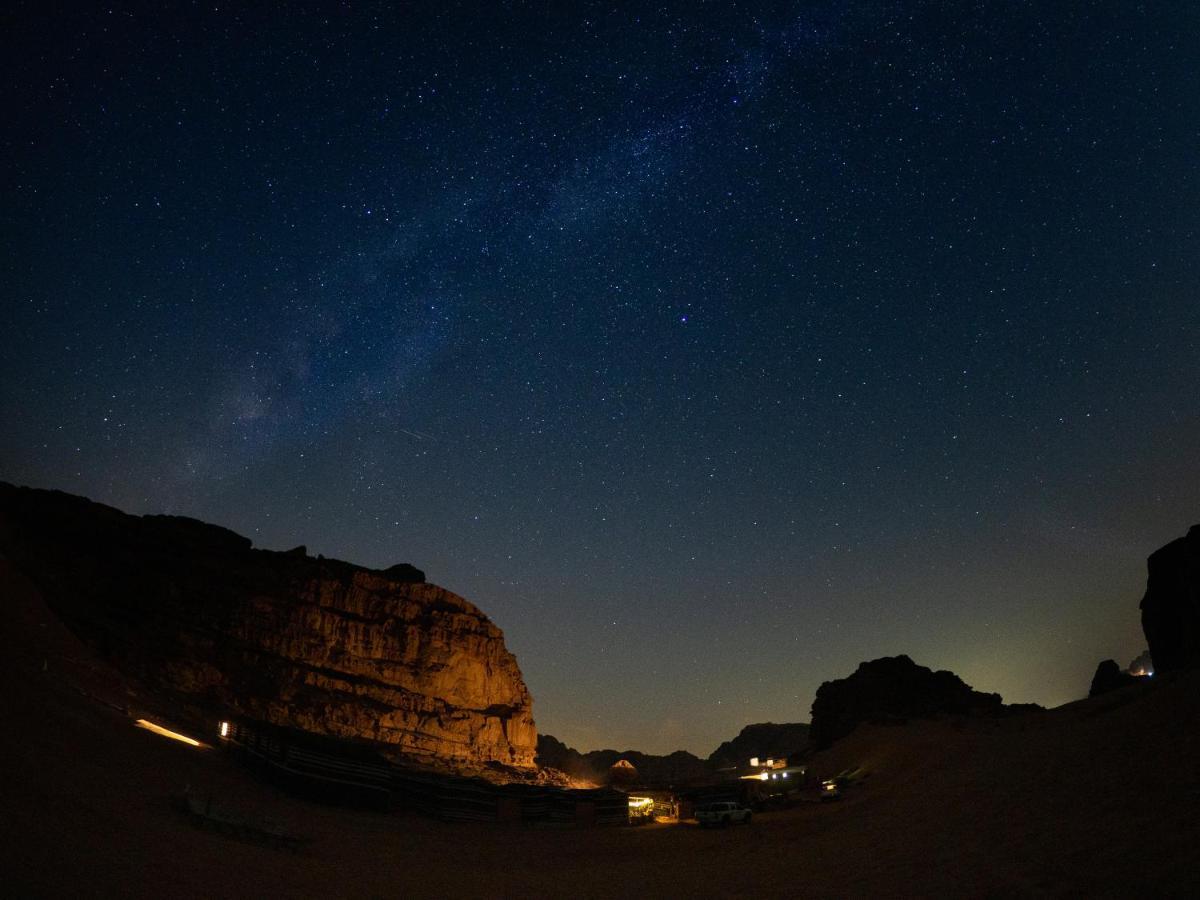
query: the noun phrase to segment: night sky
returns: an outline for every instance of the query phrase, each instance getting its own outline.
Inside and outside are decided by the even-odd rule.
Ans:
[[[708,753],[751,721],[807,721],[815,688],[870,658],[901,653],[1012,700],[1057,704],[1083,696],[1100,659],[1132,660],[1145,646],[1138,621],[1146,555],[1200,520],[1200,7],[1196,3],[824,2],[761,5],[359,4],[268,11],[212,2],[169,12],[115,5],[52,15],[33,2],[3,13],[4,138],[0,479],[83,494],[131,512],[176,512],[223,524],[274,550],[294,546],[378,568],[406,560],[479,605],[504,631],[532,692],[538,728],[577,747]]]

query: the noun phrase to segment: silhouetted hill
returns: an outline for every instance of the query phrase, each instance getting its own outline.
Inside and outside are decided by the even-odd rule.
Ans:
[[[950,671],[934,671],[913,662],[908,656],[900,655],[862,663],[851,676],[823,683],[818,690],[812,708],[811,740],[816,748],[822,749],[850,733],[862,722],[885,724],[902,723],[912,718],[925,719],[949,715],[999,714],[1007,710],[1027,711],[1041,708],[1033,704],[1005,707],[999,694],[977,692]]]

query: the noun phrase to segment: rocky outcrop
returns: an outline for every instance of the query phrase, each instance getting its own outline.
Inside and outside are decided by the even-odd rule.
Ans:
[[[223,528],[179,516],[134,516],[67,494],[0,485],[0,551],[40,589],[50,607],[81,637],[122,670],[215,716],[241,717],[340,738],[375,742],[396,759],[451,771],[532,770],[537,739],[528,692],[500,629],[467,600],[425,581],[422,572],[406,564],[379,571],[309,555],[302,548],[280,553],[253,549],[249,540]]]
[[[823,683],[818,690],[812,707],[810,737],[815,748],[822,749],[850,733],[862,722],[901,723],[911,718],[934,718],[945,715],[996,714],[1006,710],[999,695],[977,692],[950,671],[933,671],[914,663],[909,657],[902,655],[865,662],[849,677]]]
[[[709,764],[718,769],[746,767],[750,758],[797,757],[808,748],[810,725],[798,723],[760,723],[746,726],[734,739],[721,744],[708,758]]]
[[[1101,662],[1098,667],[1091,683],[1088,696],[1093,697],[1136,683],[1137,678],[1120,668],[1115,660],[1109,659]]]
[[[1141,602],[1142,624],[1152,658],[1155,673],[1167,673],[1200,666],[1200,525],[1194,525],[1186,535],[1164,546],[1149,557],[1147,589]]]

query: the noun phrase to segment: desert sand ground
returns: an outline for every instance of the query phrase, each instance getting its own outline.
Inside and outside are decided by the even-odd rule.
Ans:
[[[0,593],[11,632],[0,668],[6,686],[0,696],[5,725],[0,881],[7,896],[499,897],[1158,896],[1200,896],[1200,677],[1143,685],[1047,712],[1010,719],[863,727],[812,762],[821,775],[858,767],[867,774],[839,802],[760,814],[750,826],[707,832],[687,823],[636,828],[538,829],[519,826],[452,825],[411,815],[354,811],[307,803],[255,781],[224,751],[187,747],[133,727],[125,706],[169,719],[171,712],[129,692],[130,686],[96,660],[55,620],[19,576],[0,570]],[[285,821],[306,843],[294,851],[197,828],[171,803],[187,785]]]

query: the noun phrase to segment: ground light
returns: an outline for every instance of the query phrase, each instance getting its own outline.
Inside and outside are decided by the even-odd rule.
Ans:
[[[192,746],[199,747],[200,742],[190,737],[170,730],[144,719],[140,719],[135,722],[136,726],[168,738],[185,743]]]
[[[631,796],[628,800],[629,816],[631,821],[637,820],[650,819],[653,815],[654,803],[654,799],[650,797],[639,797]]]

